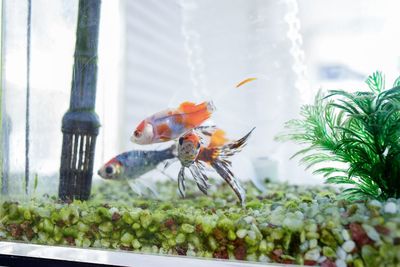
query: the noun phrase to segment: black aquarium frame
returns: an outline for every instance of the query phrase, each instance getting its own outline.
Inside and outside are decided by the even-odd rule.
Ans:
[[[71,261],[65,260],[53,259],[34,257],[23,256],[13,255],[8,255],[0,254],[0,266],[21,267],[33,266],[48,267],[90,267],[92,266],[105,267],[122,266],[120,265],[109,265],[93,263],[85,262]]]

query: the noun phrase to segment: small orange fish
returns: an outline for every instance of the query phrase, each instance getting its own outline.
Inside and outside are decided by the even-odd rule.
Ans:
[[[211,114],[216,110],[212,102],[204,102],[197,105],[194,103],[188,102],[184,102],[176,109],[170,109],[159,112],[145,119],[139,124],[131,137],[131,142],[143,145],[169,141],[177,138],[183,134],[200,125],[211,116]]]
[[[256,80],[258,78],[248,78],[244,80],[237,84],[236,87],[237,88],[249,82]]]

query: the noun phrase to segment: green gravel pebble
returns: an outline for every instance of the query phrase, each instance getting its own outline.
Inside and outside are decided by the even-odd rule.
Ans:
[[[336,258],[336,251],[335,253],[334,249],[330,248],[331,247],[324,246],[322,252],[323,250],[323,255],[329,258]]]
[[[380,266],[381,258],[379,257],[379,253],[370,245],[366,245],[362,247],[362,249],[361,254],[365,264],[368,267],[373,267]]]
[[[177,244],[181,244],[185,242],[186,240],[185,234],[181,233],[179,233],[176,237],[176,242]]]
[[[121,240],[122,244],[127,245],[128,245],[132,242],[134,237],[130,233],[126,233],[121,236]]]
[[[189,224],[182,224],[181,228],[183,232],[188,233],[193,233],[195,231],[195,227]]]

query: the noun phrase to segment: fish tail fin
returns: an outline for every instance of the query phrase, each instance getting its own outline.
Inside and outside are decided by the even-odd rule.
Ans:
[[[177,157],[178,155],[178,151],[177,149],[178,147],[176,143],[175,143],[171,145],[168,149],[170,153],[171,153],[173,157]]]
[[[229,142],[229,143],[217,148],[214,154],[218,157],[222,159],[226,159],[226,158],[230,157],[239,152],[245,147],[247,143],[246,143],[248,139],[254,130],[255,126],[251,131],[241,138],[235,141]]]
[[[212,147],[212,159],[210,163],[215,170],[228,184],[233,190],[239,199],[242,205],[244,205],[246,196],[245,191],[230,169],[231,162],[227,159],[242,150],[241,149],[245,146],[248,139],[254,130],[254,127],[251,131],[241,138],[239,140],[233,141],[221,147]]]
[[[245,203],[246,198],[246,194],[244,189],[241,185],[239,181],[235,178],[233,172],[229,169],[230,165],[230,161],[224,160],[216,159],[215,161],[211,163],[211,165],[214,169],[225,181],[232,189],[235,193],[239,199],[241,204],[244,205]]]
[[[157,151],[162,159],[163,160],[172,160],[176,158],[178,154],[177,147],[178,147],[176,143],[173,143],[168,147],[162,150],[157,150]]]
[[[193,103],[189,102],[185,102],[183,103],[179,106],[179,110],[184,113],[185,117],[185,122],[186,126],[193,128],[198,126],[208,119],[215,110],[215,107],[212,101],[208,101],[210,102],[204,102],[197,105]]]

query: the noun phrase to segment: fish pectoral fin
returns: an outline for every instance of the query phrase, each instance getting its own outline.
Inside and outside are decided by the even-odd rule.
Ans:
[[[178,177],[178,186],[179,192],[182,198],[185,198],[185,188],[186,190],[185,183],[185,176],[184,171],[185,173],[185,168],[186,167],[182,166],[179,172]]]
[[[150,195],[158,199],[160,196],[156,188],[154,183],[150,181],[146,181],[139,179],[133,181],[132,180],[130,181],[127,180],[127,182],[130,187],[137,195],[142,196],[148,196]]]
[[[155,197],[155,198],[159,198],[159,194],[155,186],[155,182],[151,181],[149,181],[142,179],[139,178],[136,182],[142,190],[143,194],[145,194],[149,193]]]
[[[142,191],[139,185],[134,181],[128,181],[127,179],[127,182],[132,191],[139,196],[142,196]]]
[[[207,182],[208,178],[204,173],[199,167],[196,163],[195,163],[191,165],[189,169],[200,191],[206,195],[207,195],[209,186],[209,183]]]

